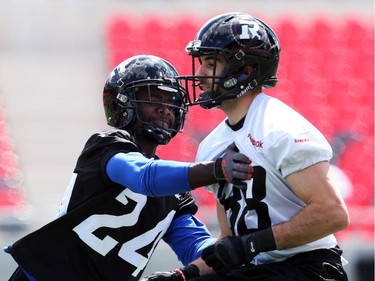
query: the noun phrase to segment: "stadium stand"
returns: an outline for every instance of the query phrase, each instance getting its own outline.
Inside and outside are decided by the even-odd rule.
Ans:
[[[2,103],[0,101],[0,182],[0,230],[14,231],[23,230],[27,226],[27,222],[26,222],[30,215],[30,207],[27,201],[24,190],[20,187],[20,173],[17,166],[17,158],[14,150],[14,146],[8,130],[5,113]]]
[[[347,230],[337,234],[340,239],[353,234],[365,239],[374,240],[374,125],[373,121],[374,99],[374,26],[372,22],[364,22],[358,18],[345,18],[339,21],[331,21],[326,18],[316,18],[303,25],[287,17],[279,18],[273,24],[281,42],[282,52],[279,73],[279,85],[275,88],[266,92],[283,100],[305,116],[321,130],[332,144],[334,151],[334,162],[351,217],[351,227]],[[194,20],[189,15],[177,17],[172,25],[164,18],[151,17],[142,25],[125,15],[116,15],[109,20],[106,31],[109,69],[112,68],[125,58],[140,53],[147,53],[161,56],[174,64],[181,74],[191,73],[189,58],[184,51],[186,44],[192,40],[202,21],[198,19]],[[166,158],[193,161],[198,142],[225,116],[216,110],[206,111],[197,107],[190,109],[183,134],[178,135],[167,148],[159,150],[159,156]],[[215,201],[210,195],[200,191],[194,193],[203,210],[202,215],[204,220],[209,220]]]

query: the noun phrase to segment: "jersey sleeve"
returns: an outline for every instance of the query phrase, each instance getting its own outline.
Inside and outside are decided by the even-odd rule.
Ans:
[[[172,249],[176,254],[179,260],[186,266],[192,261],[200,257],[203,249],[212,244],[216,241],[202,222],[201,222],[193,215],[186,214],[173,220],[168,230],[164,236],[163,239]]]
[[[166,160],[159,160],[146,158],[145,156],[138,152],[121,153],[123,152],[114,155],[110,158],[106,166],[106,172],[110,180],[116,183],[128,188],[134,192],[140,193],[145,195],[154,197],[172,195],[192,190],[188,178],[188,171],[189,163]]]
[[[304,169],[319,162],[331,160],[332,155],[332,151],[331,147],[327,141],[319,131],[311,125],[310,127],[299,132],[294,132],[287,134],[283,134],[278,140],[273,142],[275,144],[270,147],[268,155],[272,155],[274,161],[277,169],[281,172],[284,178],[293,173]]]

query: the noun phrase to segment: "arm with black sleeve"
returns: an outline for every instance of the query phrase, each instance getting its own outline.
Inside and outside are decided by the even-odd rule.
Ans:
[[[243,184],[242,181],[251,179],[254,170],[251,164],[251,160],[244,155],[235,150],[234,146],[229,146],[221,158],[214,161],[210,161],[195,163],[182,162],[149,158],[138,152],[131,152],[127,153],[121,152],[113,155],[106,164],[106,172],[109,179],[114,182],[124,186],[135,192],[154,197],[172,195],[192,190],[199,187],[212,184],[223,180],[238,185]]]

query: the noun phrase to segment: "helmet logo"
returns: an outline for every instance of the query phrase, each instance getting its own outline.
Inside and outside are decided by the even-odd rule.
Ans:
[[[250,21],[241,21],[240,19],[241,29],[240,39],[261,39],[258,32],[259,32],[260,28],[259,24],[257,22],[253,21],[252,20],[249,25],[249,22]]]

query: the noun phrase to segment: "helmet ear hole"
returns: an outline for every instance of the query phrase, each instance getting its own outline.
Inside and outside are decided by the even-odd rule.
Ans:
[[[254,67],[250,65],[245,65],[243,68],[243,72],[247,75],[249,76],[254,71]]]

